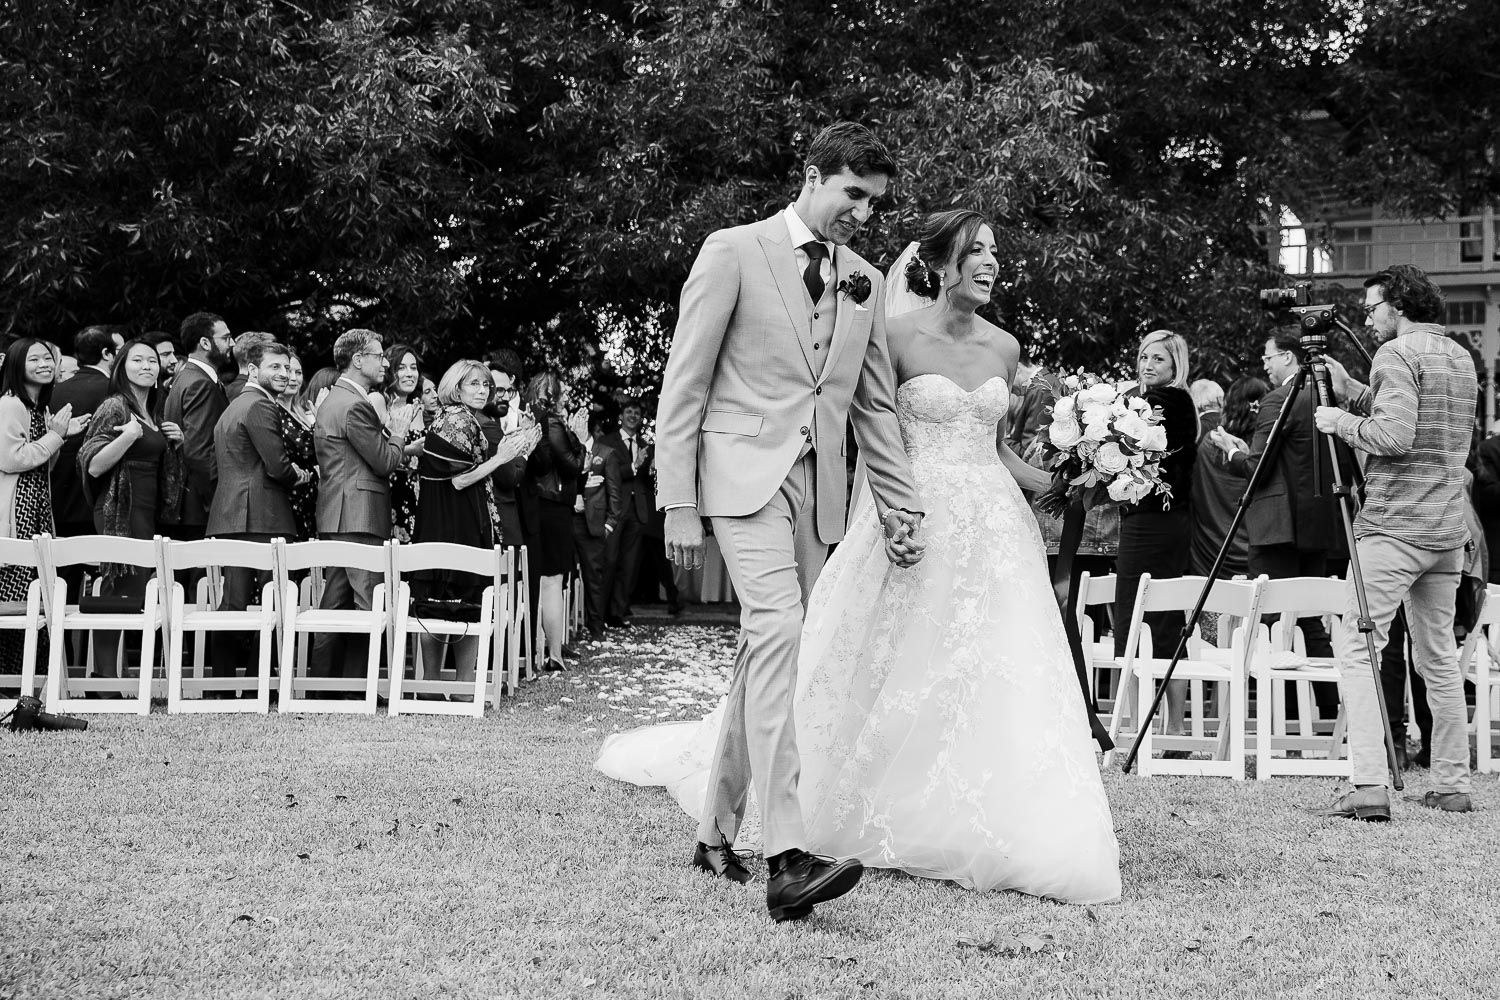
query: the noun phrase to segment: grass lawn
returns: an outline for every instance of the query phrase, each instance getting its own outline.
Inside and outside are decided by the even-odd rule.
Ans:
[[[1404,802],[1386,827],[1317,818],[1304,811],[1331,797],[1332,781],[1280,779],[1263,783],[1105,775],[1122,849],[1125,896],[1119,905],[1081,908],[872,871],[853,896],[821,907],[810,921],[774,926],[765,915],[763,878],[747,888],[712,881],[687,867],[694,825],[662,791],[615,784],[590,768],[603,735],[656,718],[694,718],[723,690],[733,638],[730,629],[638,629],[632,642],[589,646],[581,669],[526,685],[520,696],[483,720],[313,717],[96,717],[87,733],[0,734],[0,999],[105,997],[753,997],[758,998],[1262,996],[1490,997],[1500,992],[1500,789],[1488,775],[1476,782],[1476,815],[1441,815]],[[1410,791],[1426,789],[1426,772],[1410,772]]]

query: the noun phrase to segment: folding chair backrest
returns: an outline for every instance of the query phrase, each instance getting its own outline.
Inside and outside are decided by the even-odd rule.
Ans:
[[[1481,608],[1479,617],[1475,626],[1476,630],[1489,626],[1500,625],[1500,585],[1490,584],[1486,589],[1484,602]]]
[[[1178,610],[1190,613],[1208,580],[1204,577],[1194,576],[1165,579],[1150,579],[1143,575],[1136,603],[1137,610],[1144,613]],[[1204,604],[1204,612],[1242,616],[1247,614],[1255,594],[1254,581],[1215,580]]]
[[[1103,604],[1113,604],[1116,598],[1117,575],[1112,574],[1096,577],[1085,571],[1080,576],[1078,591],[1078,607]]]
[[[40,568],[41,564],[39,551],[36,538],[0,538],[0,566],[16,566]]]
[[[319,567],[341,566],[384,575],[388,574],[390,558],[386,550],[386,544],[372,545],[340,540],[315,540],[287,544],[282,547],[282,567],[290,572]]]
[[[271,570],[274,564],[274,543],[257,542],[238,539],[209,538],[195,541],[166,541],[165,546],[168,567],[173,570],[193,568],[228,567]]]
[[[1329,614],[1340,616],[1347,610],[1347,586],[1344,581],[1329,577],[1296,577],[1266,581],[1261,593],[1260,614],[1280,616],[1270,630],[1271,647],[1278,649],[1292,649],[1297,647],[1295,640],[1297,619],[1319,617]]]
[[[398,574],[443,569],[472,574],[487,578],[495,578],[497,571],[496,555],[492,549],[447,542],[391,543],[392,568]]]
[[[87,564],[113,563],[157,570],[159,566],[157,540],[103,535],[89,535],[47,539],[44,548],[44,557],[52,567],[57,567]]]

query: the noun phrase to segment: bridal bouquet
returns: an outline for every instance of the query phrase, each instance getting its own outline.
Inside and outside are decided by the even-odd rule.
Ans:
[[[1126,396],[1136,383],[1115,383],[1088,374],[1065,377],[1051,409],[1052,422],[1042,433],[1043,467],[1053,472],[1055,485],[1044,498],[1044,511],[1057,514],[1075,499],[1082,499],[1086,507],[1096,504],[1102,487],[1112,502],[1137,502],[1154,492],[1170,498],[1170,486],[1161,479],[1160,461],[1166,456],[1167,438],[1158,413],[1142,396]]]

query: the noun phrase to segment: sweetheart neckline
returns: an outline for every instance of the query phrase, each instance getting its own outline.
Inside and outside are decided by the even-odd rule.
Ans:
[[[936,377],[944,380],[966,395],[974,395],[996,380],[1004,381],[1004,377],[999,375],[992,376],[973,389],[966,389],[953,378],[945,374],[937,372],[924,372],[913,376],[897,385],[897,391],[913,382],[917,379],[925,377]]]

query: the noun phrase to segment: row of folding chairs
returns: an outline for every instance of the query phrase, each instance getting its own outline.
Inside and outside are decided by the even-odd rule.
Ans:
[[[36,573],[24,600],[0,605],[0,630],[24,633],[20,672],[0,681],[23,694],[35,694],[39,642],[44,629],[48,640],[44,700],[49,711],[148,714],[152,696],[165,697],[169,713],[269,711],[273,648],[279,663],[278,707],[281,712],[376,713],[379,697],[387,698],[389,712],[479,716],[507,690],[513,695],[533,655],[527,551],[440,543],[365,545],[349,541],[259,542],[213,538],[197,541],[89,536],[62,538],[41,535],[31,539],[0,539],[0,565],[30,567]],[[98,608],[94,602],[69,604],[62,569],[110,564],[152,572],[139,606]],[[441,570],[464,572],[487,582],[471,622],[414,614],[412,583],[417,575]],[[363,677],[312,677],[308,672],[310,642],[317,633],[342,634],[365,646]],[[368,609],[319,609],[325,566],[360,570],[378,577]],[[253,636],[260,649],[252,674],[212,677],[205,653],[209,635],[233,631]],[[257,603],[242,611],[218,610],[226,568],[252,571],[265,578]],[[424,659],[424,647],[452,645],[464,638],[477,654],[472,680],[460,683]],[[118,633],[114,676],[104,676],[96,669],[93,633]],[[186,571],[201,571],[193,601],[189,602],[178,576]],[[81,664],[72,665],[67,636],[84,638]],[[128,645],[139,642],[138,666],[132,678],[125,662]],[[569,618],[582,603],[569,591]],[[93,589],[97,597],[100,575],[95,569]],[[158,648],[163,670],[156,673]]]
[[[1245,779],[1247,746],[1253,747],[1258,780],[1277,775],[1350,775],[1343,708],[1331,719],[1319,715],[1312,683],[1339,681],[1337,658],[1309,656],[1298,618],[1327,617],[1331,636],[1340,626],[1347,599],[1346,583],[1336,578],[1218,580],[1209,592],[1203,610],[1218,619],[1216,642],[1206,642],[1200,623],[1172,677],[1189,685],[1184,733],[1169,735],[1159,732],[1165,707],[1141,740],[1137,766],[1142,774],[1217,775]],[[1132,742],[1170,663],[1171,650],[1153,650],[1145,615],[1169,611],[1191,612],[1207,581],[1202,576],[1157,580],[1142,576],[1122,655],[1115,657],[1113,638],[1097,638],[1088,607],[1115,603],[1117,578],[1082,575],[1077,613],[1094,695],[1118,748],[1106,757],[1106,765]],[[1477,688],[1473,723],[1479,771],[1493,770],[1493,743],[1500,706],[1500,587],[1492,588],[1479,622],[1459,652],[1460,667]],[[1187,759],[1154,756],[1157,750],[1189,751]],[[1253,717],[1248,695],[1250,678],[1256,680]]]

